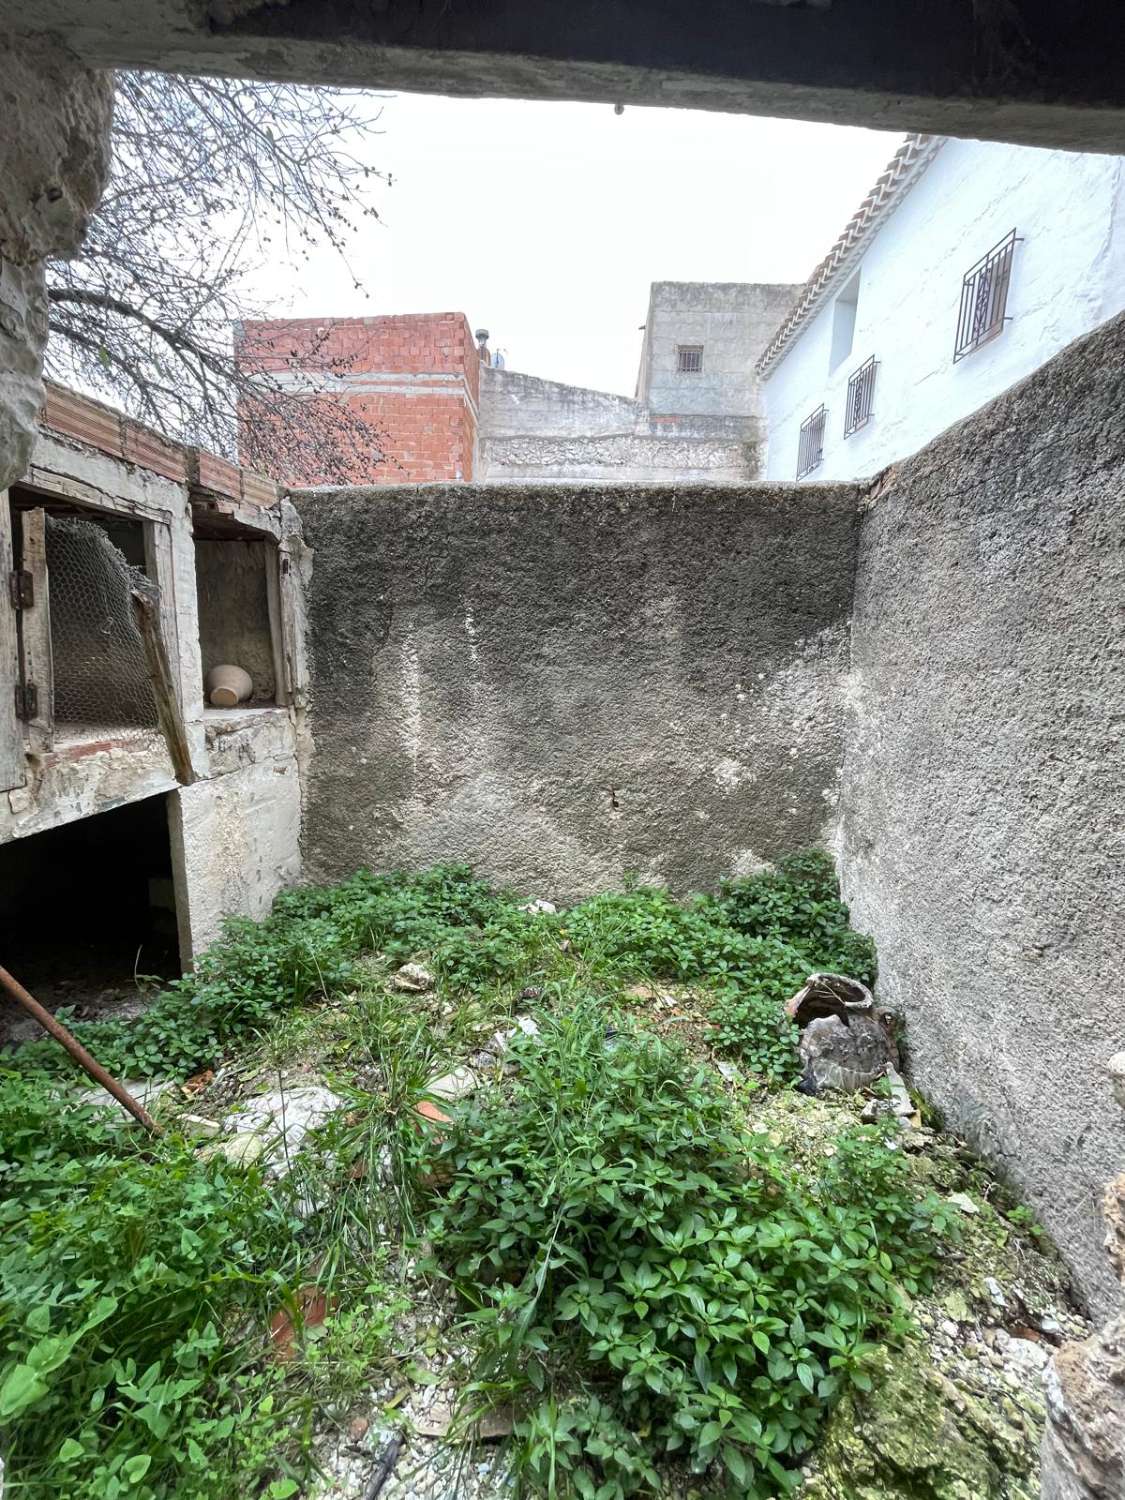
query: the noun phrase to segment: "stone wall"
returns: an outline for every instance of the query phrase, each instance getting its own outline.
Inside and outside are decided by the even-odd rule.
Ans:
[[[863,521],[858,564],[843,801],[842,871],[855,922],[878,940],[881,997],[904,1010],[915,1077],[951,1121],[1009,1171],[1069,1260],[1081,1291],[1098,1311],[1111,1308],[1118,1292],[1102,1247],[1102,1193],[1125,1159],[1125,1122],[1113,1102],[1106,1064],[1125,1039],[1121,991],[1125,925],[1125,628],[1125,429],[1125,319],[1085,339],[885,477]]]
[[[569,899],[619,881],[629,870],[687,891],[831,834],[839,762],[858,493],[846,486],[799,496],[791,489],[474,488],[459,487],[308,494],[295,498],[314,557],[309,598],[313,753],[307,776],[304,854],[310,875],[336,879],[362,865],[411,867],[459,858],[532,894]]]
[[[636,396],[653,412],[675,414],[764,416],[761,383],[754,366],[786,315],[801,287],[787,284],[656,282],[651,288]],[[679,369],[679,347],[690,346],[701,350],[701,369],[686,372]]]
[[[510,371],[486,367],[481,369],[480,480],[494,484],[562,481],[647,483],[746,482],[759,474],[759,420],[730,415],[677,416],[652,414],[639,400],[551,381]]]

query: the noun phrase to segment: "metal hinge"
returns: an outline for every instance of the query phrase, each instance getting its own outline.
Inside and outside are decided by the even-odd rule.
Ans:
[[[16,609],[31,607],[34,603],[34,585],[32,573],[28,570],[14,569],[9,574],[9,596],[12,607]]]
[[[34,683],[15,684],[14,692],[16,717],[23,721],[30,721],[36,718],[38,714],[38,689]]]

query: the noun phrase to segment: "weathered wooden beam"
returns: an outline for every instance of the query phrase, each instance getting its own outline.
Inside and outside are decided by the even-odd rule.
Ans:
[[[146,666],[156,705],[159,724],[167,744],[176,778],[182,785],[191,785],[196,779],[161,626],[160,591],[147,579],[136,578],[131,587],[134,616],[143,643]]]

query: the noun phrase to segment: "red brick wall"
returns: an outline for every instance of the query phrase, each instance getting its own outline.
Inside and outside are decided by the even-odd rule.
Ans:
[[[359,485],[471,480],[473,476],[479,394],[479,360],[469,324],[462,313],[441,313],[346,319],[298,319],[243,323],[239,335],[239,355],[246,366],[274,373],[300,372],[313,382],[337,388],[339,398],[372,429],[371,455],[348,461],[345,478]],[[340,474],[319,474],[302,461],[300,471],[282,477],[295,484],[339,483]]]

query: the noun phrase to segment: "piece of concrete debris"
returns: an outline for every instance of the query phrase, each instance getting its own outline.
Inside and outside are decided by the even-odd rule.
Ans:
[[[509,1436],[513,1430],[514,1414],[512,1407],[505,1405],[484,1413],[473,1421],[464,1422],[457,1420],[457,1393],[437,1387],[417,1409],[408,1412],[415,1431],[424,1437],[447,1437],[452,1440],[470,1443],[479,1441],[496,1440]]]
[[[266,1143],[262,1136],[252,1131],[243,1131],[213,1142],[199,1153],[199,1160],[208,1161],[222,1157],[233,1165],[243,1167],[249,1166],[261,1159],[265,1153]]]
[[[957,1208],[963,1213],[971,1216],[979,1213],[979,1207],[966,1193],[957,1192],[948,1195],[945,1201],[952,1206]]]
[[[243,1100],[224,1120],[224,1128],[243,1134],[253,1134],[261,1140],[270,1176],[284,1176],[292,1160],[302,1148],[309,1132],[316,1129],[346,1103],[342,1098],[323,1085],[311,1085],[287,1089],[283,1088]]]
[[[888,1015],[876,1010],[870,990],[859,981],[840,974],[813,973],[799,991],[786,1002],[785,1012],[800,1028],[799,1050],[803,1066],[801,1085],[803,1091],[814,1095],[828,1088],[847,1091],[868,1086],[884,1075],[887,1067],[897,1064],[898,1052]]]
[[[914,1105],[904,1081],[896,1068],[891,1062],[886,1067],[885,1077],[890,1087],[890,1100],[894,1114],[903,1126],[915,1130],[921,1130],[921,1117]]]
[[[425,1094],[435,1099],[450,1101],[458,1100],[471,1094],[478,1087],[480,1080],[477,1074],[468,1067],[461,1067],[428,1083],[424,1090]]]
[[[524,913],[534,915],[538,914],[553,915],[557,913],[557,907],[551,901],[543,899],[533,899],[519,906],[518,910]]]
[[[199,1115],[186,1113],[179,1116],[176,1123],[184,1136],[190,1138],[213,1138],[219,1135],[222,1127],[218,1121]]]
[[[984,1279],[984,1286],[989,1297],[993,1303],[1002,1308],[1007,1306],[1007,1300],[999,1283],[995,1277],[989,1276]]]
[[[400,991],[411,993],[423,993],[432,989],[435,981],[433,975],[420,963],[407,963],[397,970],[393,977],[393,985]]]
[[[151,1114],[155,1112],[163,1096],[177,1087],[173,1080],[123,1080],[121,1086],[139,1105]],[[123,1123],[133,1123],[133,1117],[118,1100],[100,1086],[80,1089],[74,1096],[75,1102],[85,1106],[91,1106],[108,1109],[118,1116]]]

